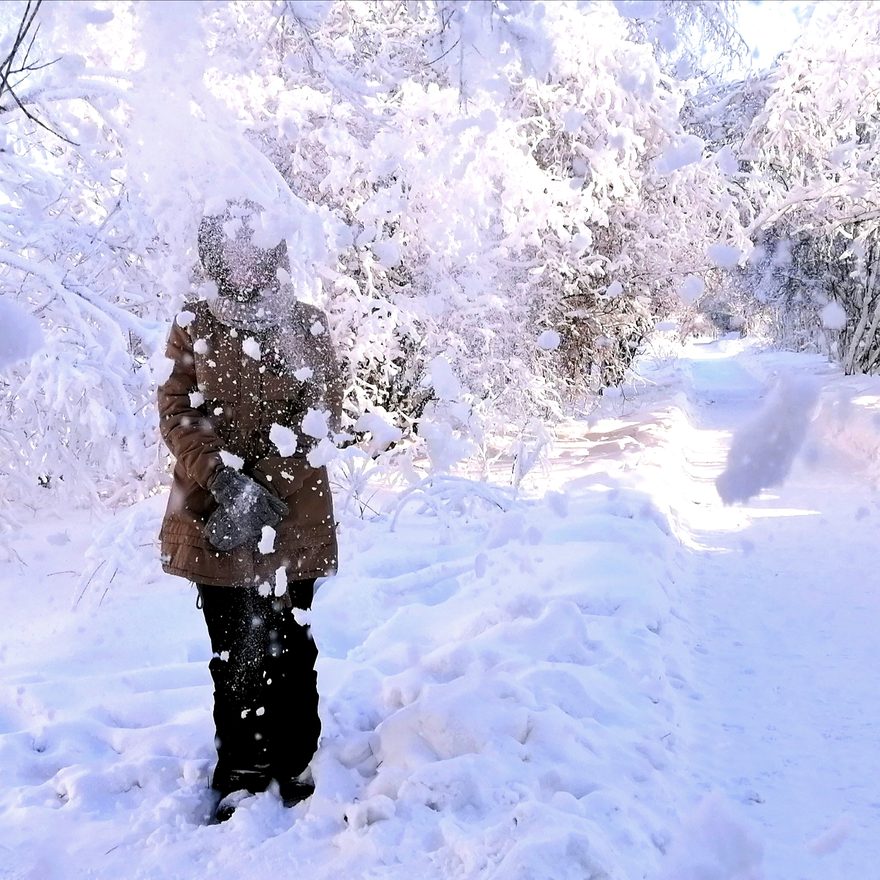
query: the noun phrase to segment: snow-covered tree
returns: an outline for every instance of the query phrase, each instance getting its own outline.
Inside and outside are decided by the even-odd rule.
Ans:
[[[26,61],[52,61],[15,86],[16,102],[2,102],[0,280],[5,296],[41,322],[44,346],[2,373],[5,461],[13,463],[3,493],[33,505],[61,501],[114,502],[150,493],[164,480],[166,458],[155,428],[154,393],[167,368],[163,355],[165,328],[186,299],[199,293],[194,242],[201,214],[228,197],[261,201],[287,239],[297,294],[328,309],[349,380],[347,419],[356,433],[392,420],[408,436],[423,440],[435,466],[445,468],[498,433],[516,434],[538,419],[557,417],[568,399],[588,397],[621,378],[657,314],[718,267],[706,255],[716,243],[743,247],[742,226],[729,167],[681,124],[686,91],[653,41],[611,4],[484,2],[361,3],[340,1],[263,3],[19,4],[7,20],[0,57],[12,51],[23,13],[43,23]]]
[[[415,420],[442,401],[424,385],[425,367],[439,355],[455,366],[466,406],[455,408],[493,423],[557,412],[565,395],[593,392],[622,376],[660,301],[671,300],[688,267],[703,268],[705,246],[738,233],[726,175],[683,130],[678,116],[684,97],[677,82],[661,70],[652,45],[632,39],[630,24],[611,5],[482,3],[376,5],[336,3],[318,25],[283,15],[263,73],[255,68],[249,93],[255,126],[293,188],[304,197],[328,205],[352,230],[353,242],[330,271],[329,294],[351,368],[355,398],[362,407],[377,402]],[[535,344],[545,329],[558,335],[559,347]]]
[[[748,232],[756,247],[739,281],[743,290],[756,296],[764,319],[768,318],[776,338],[794,347],[824,347],[836,354],[847,372],[872,372],[880,366],[880,271],[878,155],[880,147],[880,3],[820,3],[803,36],[765,77],[726,88],[718,107],[701,107],[702,120],[714,120],[720,142],[729,144],[741,164]]]
[[[0,282],[4,296],[40,320],[44,344],[28,358],[9,365],[0,376],[0,394],[5,412],[2,451],[5,504],[11,497],[34,505],[68,499],[95,500],[132,494],[157,460],[146,413],[156,381],[147,361],[161,333],[159,297],[146,265],[155,246],[150,220],[127,196],[122,145],[113,111],[125,88],[125,77],[67,54],[58,58],[42,37],[68,14],[88,33],[99,27],[103,16],[87,5],[63,11],[31,2],[16,5],[21,17],[13,18],[3,37],[1,55],[7,57],[0,76],[0,178]]]

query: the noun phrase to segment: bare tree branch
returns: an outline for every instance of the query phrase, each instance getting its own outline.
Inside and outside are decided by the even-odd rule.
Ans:
[[[24,12],[18,26],[18,30],[9,53],[0,65],[0,113],[9,111],[12,106],[6,106],[2,103],[5,92],[11,97],[13,102],[24,114],[26,118],[61,140],[74,146],[79,146],[76,142],[57,131],[45,123],[23,103],[16,91],[19,85],[26,80],[29,74],[55,63],[58,59],[40,64],[29,61],[40,26],[35,20],[43,0],[27,0]],[[19,65],[15,68],[16,59],[24,46],[24,56]],[[13,85],[11,78],[24,74]]]

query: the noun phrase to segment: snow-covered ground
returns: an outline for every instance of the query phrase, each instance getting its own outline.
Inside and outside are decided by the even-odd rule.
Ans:
[[[694,348],[682,366],[689,385],[692,421],[684,446],[692,478],[687,519],[691,535],[687,611],[696,705],[687,714],[689,775],[697,790],[720,792],[753,822],[753,839],[764,847],[763,877],[787,880],[872,877],[880,863],[880,749],[880,699],[873,674],[880,660],[877,622],[880,617],[880,592],[875,571],[880,497],[877,492],[877,468],[880,463],[880,383],[875,379],[842,377],[816,357],[778,353],[731,356],[730,342]],[[752,421],[770,382],[788,391],[815,382],[821,390],[818,409],[784,485],[739,507],[720,507],[713,485],[729,445],[729,428]],[[704,815],[701,823],[707,835],[717,832],[718,824]]]
[[[880,859],[880,760],[876,746],[880,709],[871,674],[880,657],[872,544],[880,460],[880,382],[842,378],[816,357],[759,351],[741,340],[719,340],[643,360],[640,379],[606,400],[596,417],[563,425],[546,470],[532,472],[518,498],[505,486],[444,480],[379,521],[345,517],[340,574],[320,587],[310,621],[318,644],[324,739],[313,767],[318,789],[311,801],[287,811],[272,792],[248,799],[225,826],[204,825],[212,753],[207,639],[190,585],[161,573],[155,537],[165,499],[158,496],[105,524],[60,511],[25,511],[14,551],[0,572],[0,878],[260,878],[269,876],[429,878],[730,880],[871,877]],[[784,483],[739,506],[724,507],[715,488],[734,444],[726,485],[749,495],[749,476],[790,470]],[[774,387],[803,389],[812,376],[819,410],[808,392],[793,409]],[[789,426],[769,445],[761,424]],[[781,451],[779,468],[760,466]]]

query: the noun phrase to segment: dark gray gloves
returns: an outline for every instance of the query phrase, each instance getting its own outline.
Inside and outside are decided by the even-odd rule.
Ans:
[[[218,471],[208,488],[219,504],[206,523],[205,535],[209,543],[217,549],[226,552],[250,541],[260,540],[263,526],[276,526],[289,510],[287,505],[257,482],[228,466],[224,466]]]

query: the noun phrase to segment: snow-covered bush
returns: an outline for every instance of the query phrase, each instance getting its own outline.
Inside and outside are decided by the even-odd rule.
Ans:
[[[639,41],[649,43],[653,48],[663,69],[682,80],[692,77],[705,77],[713,80],[726,72],[731,61],[741,61],[749,49],[737,28],[737,9],[732,0],[614,0],[617,10],[627,21],[631,35]]]
[[[169,322],[189,293],[197,223],[209,200],[242,193],[286,192],[282,179],[258,150],[230,131],[227,145],[218,137],[230,120],[217,112],[210,95],[191,74],[203,56],[204,35],[198,27],[199,4],[146,4],[140,7],[79,4],[18,4],[22,19],[7,13],[0,56],[12,58],[2,83],[0,172],[5,183],[0,198],[0,279],[3,295],[40,321],[44,344],[28,358],[7,366],[0,375],[0,396],[6,416],[0,443],[4,479],[3,502],[15,501],[33,506],[62,503],[112,504],[146,495],[166,479],[167,457],[157,435],[155,389],[168,373],[163,349]],[[241,161],[248,161],[247,174],[235,173]],[[192,96],[202,99],[192,116]],[[30,24],[22,42],[21,22]],[[194,44],[201,49],[186,63]],[[205,121],[213,110],[217,124]],[[306,240],[296,253],[314,245]],[[16,329],[2,328],[4,339]]]
[[[657,314],[670,306],[688,275],[716,271],[705,255],[716,242],[742,245],[740,219],[726,165],[681,124],[684,86],[668,72],[669,39],[661,47],[612,4],[475,2],[366,3],[340,2],[223,3],[55,4],[38,10],[44,24],[30,57],[56,61],[15,86],[28,115],[12,101],[2,104],[4,193],[0,198],[0,279],[5,295],[41,321],[45,345],[3,373],[4,461],[13,463],[7,499],[107,503],[149,493],[163,481],[167,455],[158,441],[153,400],[167,366],[163,354],[166,327],[187,297],[197,292],[194,241],[200,215],[225,198],[249,197],[264,204],[288,241],[298,295],[325,308],[349,377],[348,426],[360,435],[363,413],[382,412],[406,437],[423,441],[435,467],[444,470],[500,433],[514,434],[562,413],[567,398],[587,396],[620,379]],[[11,46],[19,21],[8,14],[2,47]],[[669,10],[661,4],[652,20],[660,26]]]
[[[0,458],[4,475],[3,507],[12,498],[35,505],[136,494],[142,482],[154,483],[158,474],[150,421],[145,416],[157,379],[149,359],[162,334],[161,304],[148,263],[156,245],[148,217],[127,195],[118,122],[112,114],[126,86],[124,75],[98,69],[95,57],[90,69],[72,53],[45,68],[38,67],[56,57],[41,38],[31,45],[39,20],[29,16],[20,32],[17,17],[3,35],[1,55],[10,59],[0,93],[0,177],[5,181],[0,196],[0,282],[4,296],[41,322],[43,346],[0,372],[0,397],[4,410],[4,429],[0,434]],[[44,34],[58,24],[59,40],[66,25],[94,36],[101,21],[90,6],[74,4],[68,9],[40,10]],[[17,334],[17,325],[4,322],[3,336]]]
[[[266,99],[273,81],[279,97],[253,109],[265,141],[272,144],[277,162],[296,193],[330,206],[352,230],[353,244],[329,270],[329,298],[358,403],[376,402],[416,421],[432,398],[419,378],[437,355],[453,364],[467,409],[487,428],[558,413],[565,396],[596,391],[621,378],[659,305],[674,300],[685,248],[696,265],[708,245],[737,235],[737,220],[724,171],[686,135],[678,118],[683,97],[678,83],[662,72],[651,45],[631,39],[629,22],[612,5],[467,3],[384,5],[336,3],[315,29],[288,15],[276,38],[281,83],[269,73],[249,93]],[[547,329],[559,334],[559,344],[550,349],[535,342]]]
[[[746,222],[755,247],[744,275],[738,279],[741,289],[755,295],[761,307],[756,314],[782,343],[798,348],[818,346],[835,354],[847,372],[873,372],[880,366],[880,240],[877,233],[880,220],[880,112],[876,96],[880,88],[880,5],[870,2],[854,4],[819,4],[804,35],[765,78],[727,88],[722,107],[702,109],[705,119],[727,118],[716,126],[721,142],[730,144],[743,169],[744,205],[754,216]]]

